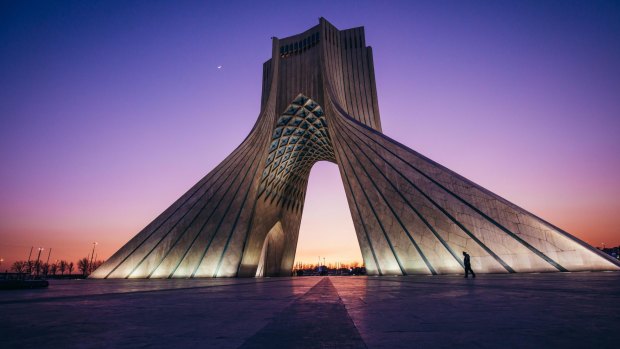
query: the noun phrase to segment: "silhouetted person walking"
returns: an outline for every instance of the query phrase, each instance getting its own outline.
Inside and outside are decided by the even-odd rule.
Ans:
[[[465,278],[469,277],[468,276],[468,273],[471,273],[473,278],[477,277],[471,268],[470,257],[471,256],[464,251],[463,250],[464,260]]]

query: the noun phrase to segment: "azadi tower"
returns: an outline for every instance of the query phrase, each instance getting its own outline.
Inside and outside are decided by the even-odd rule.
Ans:
[[[318,25],[300,34],[283,39],[273,38],[272,58],[263,64],[261,112],[250,134],[230,155],[133,238],[91,275],[95,278],[148,278],[241,277],[290,275],[295,255],[309,172],[317,161],[329,161],[338,164],[367,272],[371,275],[447,274],[463,272],[462,251],[470,253],[474,271],[484,273],[550,272],[598,270],[620,270],[618,262],[551,224],[388,137],[382,133],[371,48],[366,46],[363,27],[339,30],[321,17]]]

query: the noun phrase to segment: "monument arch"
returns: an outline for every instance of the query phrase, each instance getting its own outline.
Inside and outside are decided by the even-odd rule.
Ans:
[[[90,276],[94,278],[152,278],[289,276],[294,260],[310,168],[319,160],[331,161],[338,165],[365,265],[369,275],[448,274],[462,272],[461,251],[469,251],[474,271],[485,273],[546,272],[620,269],[618,262],[573,236],[383,134],[378,105],[371,47],[366,46],[363,26],[340,31],[322,17],[317,25],[298,35],[272,41],[272,58],[263,64],[261,112],[250,134],[230,155],[119,250]]]

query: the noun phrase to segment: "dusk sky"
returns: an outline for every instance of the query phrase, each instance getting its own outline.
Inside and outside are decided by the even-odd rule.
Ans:
[[[271,36],[287,37],[316,25],[321,15],[340,29],[365,26],[367,44],[373,47],[380,113],[385,134],[595,246],[620,245],[620,3],[592,1],[401,1],[283,1],[279,2],[139,1],[3,1],[0,5],[0,252],[3,272],[15,259],[26,259],[31,246],[52,249],[52,260],[86,257],[97,240],[97,258],[106,259],[228,155],[247,135],[259,114],[263,62],[271,57]],[[297,261],[315,262],[320,254],[329,262],[362,261],[337,165],[321,162],[312,169],[298,246]]]

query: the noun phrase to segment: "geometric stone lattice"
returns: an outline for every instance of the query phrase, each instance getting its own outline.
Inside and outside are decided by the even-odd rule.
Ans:
[[[264,194],[264,199],[277,200],[288,208],[292,208],[298,211],[302,206],[308,175],[312,166],[318,161],[336,161],[333,149],[330,140],[326,121],[321,107],[315,102],[302,94],[300,94],[279,118],[273,133],[259,189],[259,197]]]
[[[273,38],[272,58],[263,65],[261,112],[249,136],[221,163],[127,243],[90,276],[96,278],[143,278],[240,277],[289,275],[293,264],[309,173],[314,163],[321,160],[335,162],[339,167],[365,265],[369,275],[445,274],[462,272],[461,251],[470,253],[473,270],[483,273],[500,273],[605,270],[620,270],[620,265],[617,261],[551,224],[384,135],[381,128],[371,48],[366,46],[363,27],[339,31],[322,17],[318,25],[300,34],[283,39]]]

